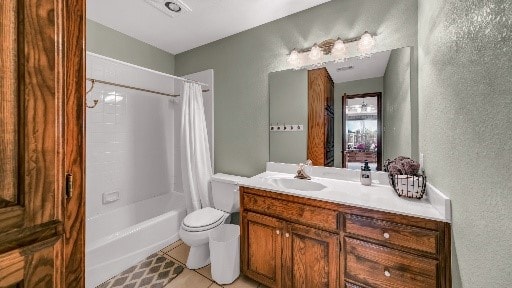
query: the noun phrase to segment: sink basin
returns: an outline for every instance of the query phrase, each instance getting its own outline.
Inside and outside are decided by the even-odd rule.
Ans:
[[[313,180],[306,180],[291,178],[269,178],[268,181],[272,184],[278,187],[285,189],[291,189],[303,191],[319,191],[325,188],[326,188],[326,186],[320,183],[312,181]]]

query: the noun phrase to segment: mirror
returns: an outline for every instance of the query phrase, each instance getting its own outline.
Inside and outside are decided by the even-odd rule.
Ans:
[[[401,155],[415,158],[418,145],[414,118],[410,115],[417,112],[417,102],[413,99],[416,95],[411,88],[417,79],[412,79],[411,66],[413,53],[411,47],[406,47],[388,51],[378,52],[367,58],[350,58],[341,63],[330,62],[318,67],[309,67],[299,70],[287,70],[269,73],[269,84],[270,106],[269,113],[270,133],[269,140],[270,162],[299,163],[311,158],[314,166],[332,166],[341,168],[360,169],[366,159],[373,170],[382,170],[382,163],[387,159],[392,159]]]

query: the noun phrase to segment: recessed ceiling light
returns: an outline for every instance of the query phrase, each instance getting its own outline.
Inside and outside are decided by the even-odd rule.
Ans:
[[[171,1],[168,1],[164,3],[165,7],[171,11],[174,12],[178,13],[179,12],[182,10],[181,6],[176,3]]]
[[[192,11],[190,7],[186,5],[183,0],[144,0],[144,1],[165,14],[170,17],[172,18],[187,14],[187,13]]]

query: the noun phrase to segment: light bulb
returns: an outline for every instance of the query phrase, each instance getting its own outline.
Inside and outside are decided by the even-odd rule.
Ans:
[[[342,40],[338,38],[335,42],[331,50],[331,53],[334,57],[335,58],[335,62],[342,62],[345,60],[346,54],[346,47],[343,41],[344,40]]]
[[[375,44],[375,41],[372,35],[366,31],[361,37],[358,43],[359,52],[363,55],[361,56],[367,56],[371,55],[371,52]]]
[[[287,61],[291,64],[295,66],[299,66],[300,62],[300,59],[298,51],[295,48],[294,51],[293,49],[288,57]]]
[[[310,59],[314,60],[318,60],[322,55],[322,51],[318,45],[316,43],[311,49],[308,56],[309,56]]]

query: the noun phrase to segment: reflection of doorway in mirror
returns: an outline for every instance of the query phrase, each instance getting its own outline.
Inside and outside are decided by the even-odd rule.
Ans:
[[[372,171],[381,170],[382,164],[382,147],[381,124],[382,120],[381,103],[381,92],[368,93],[353,95],[343,95],[343,121],[342,125],[343,129],[343,142],[342,161],[341,166],[344,168],[359,170],[363,166],[365,161],[368,161]]]

